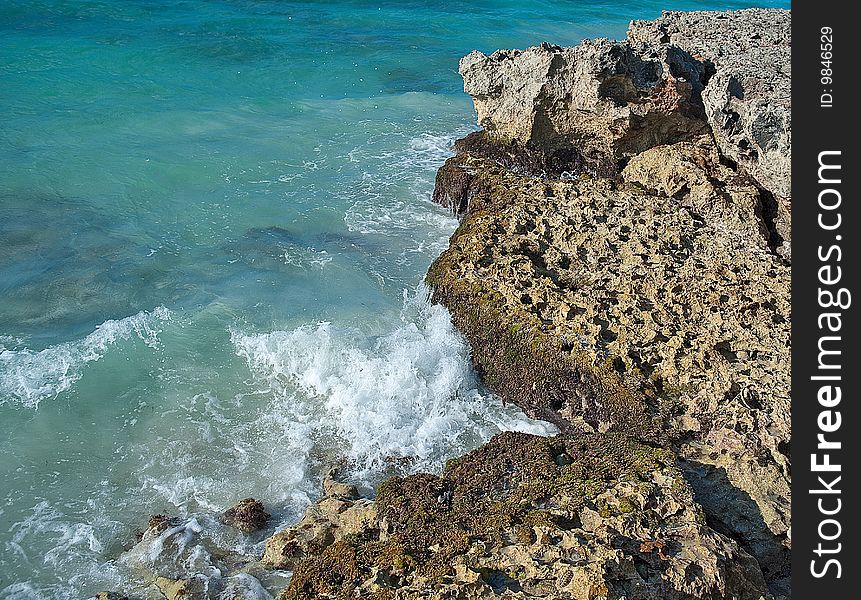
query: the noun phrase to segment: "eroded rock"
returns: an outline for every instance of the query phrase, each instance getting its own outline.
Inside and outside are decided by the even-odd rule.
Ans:
[[[459,63],[465,91],[472,96],[483,132],[459,152],[469,151],[498,161],[516,171],[555,177],[567,172],[614,176],[628,159],[656,146],[691,140],[705,133],[713,134],[722,156],[748,175],[765,191],[763,216],[774,246],[783,258],[790,260],[791,192],[790,188],[791,126],[790,12],[782,10],[754,9],[730,12],[666,12],[656,21],[633,21],[626,41],[588,40],[575,47],[566,48],[544,44],[524,50],[500,50],[489,56],[473,51]]]
[[[187,579],[176,580],[163,577],[158,577],[155,581],[155,585],[167,600],[209,600],[209,591],[208,581],[202,578],[194,577]]]
[[[326,477],[323,484],[323,497],[317,502],[309,506],[300,522],[278,532],[266,540],[263,563],[274,569],[293,569],[304,560],[319,553],[347,536],[354,535],[373,527],[377,517],[375,505],[372,501],[360,498],[358,492],[354,486],[337,481],[330,472]]]
[[[773,237],[764,216],[768,209],[763,204],[762,191],[746,176],[722,164],[715,144],[711,136],[703,136],[690,141],[650,149],[632,158],[622,173],[622,180],[639,184],[653,191],[673,198],[711,226],[723,229],[726,234],[737,237],[741,243],[764,249],[777,248],[783,241],[782,237]]]
[[[704,65],[677,47],[663,46],[652,48],[649,56],[636,52],[629,43],[600,39],[585,41],[577,47],[566,48],[544,44],[524,50],[500,50],[489,56],[475,51],[460,60],[465,91],[473,97],[479,123],[495,142],[549,157],[543,161],[568,163],[568,170],[610,175],[617,173],[619,161],[655,145],[676,142],[707,131],[700,96],[705,75]]]
[[[787,572],[789,511],[790,270],[769,250],[754,219],[745,225],[745,216],[755,209],[752,186],[719,170],[698,185],[697,169],[716,167],[697,163],[697,148],[674,147],[650,150],[656,161],[643,154],[632,162],[628,176],[658,189],[597,178],[552,181],[518,175],[485,158],[461,155],[471,172],[469,212],[427,275],[436,301],[444,303],[469,341],[476,366],[488,386],[535,417],[551,420],[563,427],[595,431],[622,430],[646,440],[679,448],[702,500],[725,533],[736,535],[762,563],[772,581]],[[675,157],[679,163],[666,172],[655,164]],[[711,208],[724,214],[720,222],[703,218]],[[721,193],[708,205],[710,189]]]
[[[791,12],[786,10],[749,9],[722,13],[706,12],[666,12],[656,21],[633,21],[628,40],[648,46],[669,46],[681,48],[708,66],[714,73],[709,79],[702,96],[707,118],[722,153],[752,177],[775,197],[774,231],[784,239],[780,252],[790,258],[791,186]]]
[[[392,478],[381,487],[376,502],[376,520],[350,536],[343,537],[299,563],[284,598],[353,597],[402,598],[514,598],[583,599],[630,597],[659,600],[702,598],[759,599],[765,592],[765,583],[755,561],[728,538],[709,528],[670,452],[645,446],[621,434],[543,437],[504,432],[476,451],[449,463],[441,477],[426,474]]]

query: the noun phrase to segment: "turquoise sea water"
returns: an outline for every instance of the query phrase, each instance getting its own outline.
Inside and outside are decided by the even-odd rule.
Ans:
[[[274,524],[293,522],[316,494],[323,470],[337,463],[368,489],[389,473],[439,469],[447,458],[463,453],[504,428],[549,434],[553,429],[501,404],[481,387],[469,365],[467,349],[442,308],[429,306],[419,282],[431,261],[445,246],[456,221],[429,201],[435,170],[449,154],[451,141],[473,129],[473,110],[457,72],[457,58],[470,51],[553,43],[574,44],[584,37],[622,37],[630,18],[655,18],[662,8],[690,9],[788,6],[788,2],[364,1],[305,2],[248,0],[124,1],[1,0],[0,16],[0,598],[84,598],[101,589],[133,589],[144,575],[124,552],[151,513],[178,515],[226,548],[247,553],[259,552],[261,536],[247,538],[218,527],[211,516],[246,495],[262,499],[274,514]],[[212,568],[198,556],[200,573]]]

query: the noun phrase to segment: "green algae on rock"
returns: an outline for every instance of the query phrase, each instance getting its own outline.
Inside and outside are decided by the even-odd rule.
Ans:
[[[536,597],[581,600],[635,596],[644,599],[718,598],[759,599],[765,592],[765,582],[755,561],[732,541],[709,528],[670,452],[642,444],[621,433],[566,435],[549,438],[505,432],[466,456],[450,461],[441,476],[426,474],[392,478],[381,487],[376,501],[377,520],[365,529],[332,542],[314,556],[300,562],[282,598],[451,598]]]

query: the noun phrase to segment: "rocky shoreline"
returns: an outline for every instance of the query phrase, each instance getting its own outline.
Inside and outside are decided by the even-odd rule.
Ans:
[[[790,218],[790,12],[753,9],[720,13],[665,13],[656,21],[632,21],[627,41],[588,40],[573,49],[548,45],[464,56],[459,68],[483,129],[456,143],[457,154],[438,171],[434,199],[462,219],[449,247],[429,269],[426,281],[471,345],[474,364],[488,387],[532,416],[556,423],[562,433],[552,438],[504,432],[470,454],[449,462],[443,473],[395,477],[382,484],[374,500],[361,498],[354,487],[327,476],[322,496],[297,524],[269,537],[262,560],[237,560],[224,570],[265,579],[267,572],[293,572],[282,598],[388,598],[729,599],[789,598],[790,594]],[[249,498],[223,516],[227,523],[245,532],[260,529],[269,517],[262,506]],[[206,598],[215,593],[178,574],[155,582],[166,598]],[[150,523],[141,543],[183,533],[165,518]],[[226,598],[256,597],[238,587]]]

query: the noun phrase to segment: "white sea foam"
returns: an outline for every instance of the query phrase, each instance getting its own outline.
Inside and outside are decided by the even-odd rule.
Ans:
[[[321,270],[335,258],[325,250],[318,250],[312,247],[307,247],[298,251],[294,249],[293,251],[285,251],[281,257],[284,263],[302,270],[309,270],[314,269]]]
[[[273,391],[304,407],[316,427],[309,433],[316,438],[331,434],[359,477],[369,477],[395,464],[408,465],[407,471],[439,470],[445,460],[481,443],[498,431],[511,429],[549,435],[554,427],[529,419],[513,407],[506,407],[482,389],[470,364],[468,346],[452,324],[446,308],[428,303],[427,291],[421,288],[416,295],[406,296],[401,325],[389,333],[367,341],[355,332],[341,330],[328,323],[254,335],[236,332],[231,335],[238,354],[244,358],[253,372]]]
[[[453,152],[453,142],[473,130],[473,126],[466,126],[446,133],[426,133],[407,139],[401,150],[375,149],[372,140],[368,142],[368,148],[362,147],[355,149],[351,155],[354,160],[364,160],[383,164],[372,173],[366,173],[356,188],[348,192],[362,198],[353,202],[345,215],[345,222],[350,230],[367,234],[390,234],[394,232],[420,232],[417,241],[424,244],[429,254],[438,253],[444,248],[444,243],[450,233],[454,219],[440,211],[432,210],[429,204],[423,204],[422,200],[429,201],[436,171]],[[396,193],[394,187],[405,185],[408,191],[406,195]],[[415,249],[412,245],[406,252]]]
[[[36,352],[26,348],[18,349],[8,349],[0,343],[0,404],[11,403],[36,408],[41,400],[55,396],[69,389],[82,377],[84,365],[102,359],[110,347],[121,341],[136,337],[153,349],[158,348],[161,323],[170,319],[171,313],[162,306],[150,312],[144,312],[119,320],[109,320],[96,327],[94,332],[80,340],[59,344]]]
[[[7,600],[22,600],[34,598],[76,598],[76,585],[97,570],[103,582],[119,584],[122,578],[114,567],[103,562],[104,543],[102,538],[117,535],[116,523],[89,515],[87,523],[74,516],[64,513],[62,509],[44,500],[33,506],[30,515],[10,528],[10,537],[5,543],[5,552],[10,555],[17,554],[22,563],[37,567],[46,568],[53,572],[73,574],[67,582],[58,585],[36,586],[29,582],[19,582],[0,590],[0,598]],[[33,546],[45,546],[47,541],[48,551],[32,551]]]

